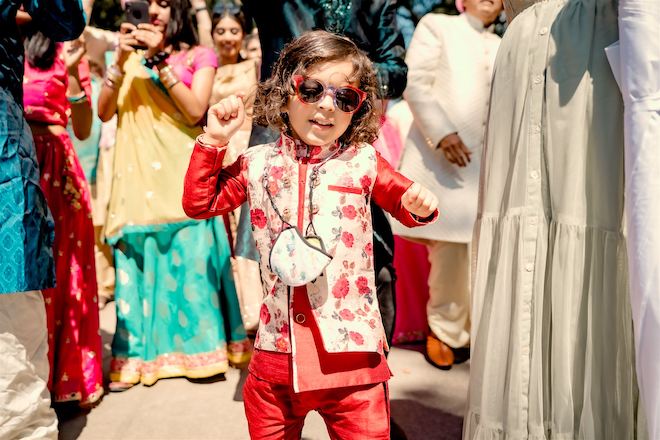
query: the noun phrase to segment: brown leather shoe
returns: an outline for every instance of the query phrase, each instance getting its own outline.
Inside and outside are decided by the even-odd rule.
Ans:
[[[444,370],[450,370],[455,361],[454,351],[446,344],[437,338],[433,333],[429,333],[427,337],[425,358],[430,363],[437,368]]]

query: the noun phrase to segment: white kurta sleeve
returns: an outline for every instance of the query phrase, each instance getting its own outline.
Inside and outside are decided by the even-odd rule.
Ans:
[[[440,27],[432,14],[427,14],[420,21],[414,32],[406,58],[408,66],[408,82],[404,97],[408,103],[414,118],[414,123],[418,126],[430,148],[435,149],[439,142],[446,136],[457,131],[449,116],[447,109],[434,97],[433,88],[435,82],[444,80],[438,73],[441,68],[443,53],[443,40]]]
[[[660,345],[657,338],[660,333],[660,208],[658,204],[660,192],[660,71],[660,3],[656,0],[619,0],[619,13],[621,85],[624,104],[625,162],[625,190],[631,296],[631,304],[634,324],[639,388],[648,423],[648,438],[660,439]]]

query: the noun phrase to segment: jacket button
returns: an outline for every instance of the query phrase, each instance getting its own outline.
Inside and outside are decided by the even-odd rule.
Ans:
[[[282,215],[284,219],[288,221],[290,219],[291,215],[290,209],[288,208],[284,208],[282,212]]]
[[[319,206],[317,204],[313,204],[312,207],[312,213],[314,214],[318,214],[319,210]]]
[[[304,314],[303,313],[299,313],[295,315],[295,321],[299,324],[303,324],[306,320],[306,318]]]
[[[282,178],[282,182],[284,186],[288,188],[289,187],[291,186],[291,182],[289,177],[287,176],[286,176]]]

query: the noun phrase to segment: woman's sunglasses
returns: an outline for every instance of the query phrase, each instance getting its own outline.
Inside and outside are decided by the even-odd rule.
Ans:
[[[326,85],[316,79],[306,78],[300,75],[295,75],[293,78],[296,94],[301,101],[308,104],[316,103],[320,100],[327,94],[332,96],[335,106],[340,110],[347,113],[353,113],[358,110],[366,98],[368,93],[349,85],[336,88],[331,86]]]

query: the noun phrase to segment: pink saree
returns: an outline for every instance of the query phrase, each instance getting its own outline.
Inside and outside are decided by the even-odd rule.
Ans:
[[[94,234],[91,216],[90,196],[87,184],[70,138],[64,130],[60,135],[41,132],[34,137],[40,171],[40,183],[55,221],[55,236],[54,249],[57,287],[43,291],[46,307],[49,344],[50,379],[48,384],[54,402],[79,400],[81,405],[87,406],[100,399],[103,394],[102,359],[102,350],[100,337],[94,250]],[[66,127],[69,110],[69,104],[65,94],[68,87],[66,69],[60,54],[48,71],[37,70],[26,63],[25,70],[24,93],[25,115],[28,122]],[[89,97],[90,92],[88,66],[80,63],[81,82],[85,85]],[[58,50],[61,55],[61,44]]]

